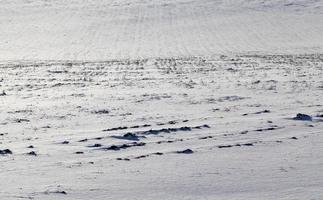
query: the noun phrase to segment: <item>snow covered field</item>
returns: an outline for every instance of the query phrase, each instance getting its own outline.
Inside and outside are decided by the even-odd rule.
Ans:
[[[1,156],[1,170],[0,175],[2,179],[0,196],[4,199],[31,198],[40,199],[117,199],[312,199],[322,199],[323,174],[319,171],[323,168],[322,149],[323,107],[322,103],[323,73],[323,55],[291,56],[221,56],[210,59],[197,58],[177,59],[164,59],[78,63],[56,63],[4,64],[0,67],[1,83],[6,92],[1,97],[1,150],[10,149],[13,153]],[[313,115],[313,120],[293,120],[298,112]]]
[[[46,60],[103,60],[121,58],[137,58],[187,56],[206,56],[218,54],[256,52],[273,54],[282,53],[323,53],[323,0],[273,0],[269,1],[257,0],[102,0],[0,0],[0,60],[33,60],[37,59]]]
[[[235,200],[258,199],[323,199],[323,82],[323,0],[275,0],[271,1],[251,0],[175,0],[116,0],[112,1],[94,0],[69,1],[55,0],[0,0],[0,199],[170,199],[230,199]]]

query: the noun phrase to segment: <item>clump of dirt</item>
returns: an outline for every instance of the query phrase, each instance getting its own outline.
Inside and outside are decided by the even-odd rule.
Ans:
[[[298,113],[296,117],[292,118],[295,120],[308,121],[312,121],[312,117],[306,114]]]
[[[3,149],[5,150],[0,150],[0,155],[5,155],[14,153],[9,149]]]

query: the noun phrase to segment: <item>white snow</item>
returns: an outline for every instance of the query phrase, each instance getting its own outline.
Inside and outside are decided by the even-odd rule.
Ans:
[[[319,0],[172,0],[0,0],[0,155],[0,199],[159,199],[163,200],[184,199],[226,199],[230,200],[323,199],[323,131],[323,1]],[[294,120],[298,113],[309,115],[313,120]],[[191,149],[193,153],[182,153],[186,149]]]
[[[73,0],[67,1],[49,0],[34,0],[30,1],[16,0],[7,1],[1,0],[0,15],[0,60],[101,60],[125,58],[167,57],[182,56],[208,56],[218,54],[255,52],[262,53],[323,53],[323,0],[275,0],[271,1],[251,0],[178,0],[174,1],[166,0],[137,0],[133,1],[127,0],[108,1],[104,0]]]

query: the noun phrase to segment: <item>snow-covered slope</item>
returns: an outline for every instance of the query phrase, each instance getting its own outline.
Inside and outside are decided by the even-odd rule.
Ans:
[[[139,58],[207,55],[254,52],[263,53],[314,53],[323,52],[323,0],[274,0],[270,1],[256,0],[178,0],[174,1],[166,0],[116,0],[112,1],[100,0],[65,0],[34,0],[30,1],[20,0],[0,0],[0,60],[102,60],[124,58]]]
[[[65,199],[74,200],[155,199],[164,200],[189,199],[232,200],[323,199],[323,77],[323,0],[121,0],[0,0],[0,200],[25,199]]]

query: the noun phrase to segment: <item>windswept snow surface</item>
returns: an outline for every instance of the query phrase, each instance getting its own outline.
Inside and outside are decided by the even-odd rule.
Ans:
[[[323,199],[323,68],[323,0],[313,0],[111,0],[0,0],[0,200],[23,199],[66,199],[70,200],[107,199],[158,199],[163,200],[186,199],[234,200]]]
[[[257,0],[111,0],[10,0],[0,0],[0,60],[101,60],[125,58],[167,57],[182,56],[204,56],[217,54],[259,52],[264,53],[312,53],[323,52],[323,0],[273,0],[269,1]]]
[[[101,62],[78,62],[74,63],[52,62],[2,64],[0,68],[1,85],[5,92],[1,94],[0,133],[1,150],[10,149],[13,154],[0,155],[0,199],[164,199],[303,199],[323,199],[323,193],[323,150],[323,106],[322,102],[323,80],[323,55],[294,56],[278,55],[268,56],[246,55],[242,56],[220,56],[206,59],[197,57],[174,59],[125,60]]]

